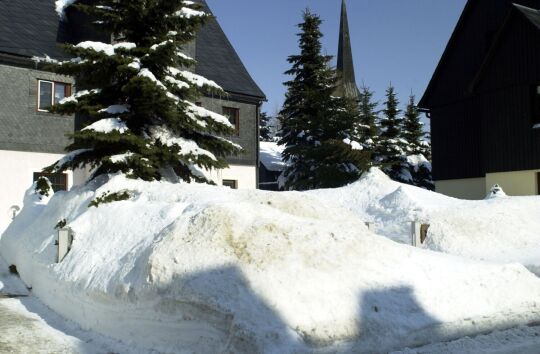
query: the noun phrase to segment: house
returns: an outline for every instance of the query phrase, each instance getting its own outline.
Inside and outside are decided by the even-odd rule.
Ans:
[[[468,199],[483,199],[494,184],[499,184],[508,195],[540,195],[540,11],[540,0],[469,0],[424,95],[418,105],[430,116],[433,157],[433,173],[437,191],[451,196]]]
[[[73,116],[59,116],[50,113],[44,108],[75,92],[76,87],[73,78],[59,75],[44,70],[44,63],[35,59],[46,55],[55,59],[64,59],[66,55],[61,48],[61,43],[78,43],[84,40],[108,41],[103,36],[93,31],[84,14],[79,13],[72,8],[67,9],[65,16],[60,17],[55,8],[55,0],[18,0],[3,2],[0,14],[0,77],[2,81],[0,88],[0,164],[4,172],[0,177],[0,184],[4,186],[0,199],[0,233],[7,225],[16,211],[22,207],[22,198],[25,191],[41,173],[42,168],[55,162],[63,156],[65,147],[70,143],[67,135],[82,127],[82,123]],[[217,21],[212,19],[198,34],[197,40],[186,49],[198,62],[195,72],[218,83],[229,94],[224,97],[201,97],[199,104],[216,112],[226,115],[236,127],[236,135],[229,138],[243,147],[243,154],[228,159],[231,168],[223,170],[210,172],[218,183],[235,188],[256,188],[258,171],[258,120],[260,107],[265,98],[264,94],[253,80]],[[84,181],[84,171],[76,171],[63,174],[46,175],[52,182],[55,190],[66,190]],[[205,1],[201,0],[203,7],[210,11]]]

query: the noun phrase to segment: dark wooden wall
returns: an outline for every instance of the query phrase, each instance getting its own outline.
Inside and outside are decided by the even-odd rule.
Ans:
[[[536,73],[540,68],[540,62],[530,48],[524,49],[531,42],[539,42],[539,35],[534,40],[530,37],[534,30],[519,34],[517,38],[512,38],[514,48],[505,48],[505,53],[493,67],[496,73],[484,73],[488,80],[483,80],[475,92],[471,95],[470,88],[489,51],[498,31],[512,8],[512,2],[540,9],[540,0],[469,0],[466,10],[433,80],[423,99],[422,106],[431,110],[431,128],[433,155],[433,172],[435,180],[440,180],[483,177],[485,173],[527,169],[540,168],[540,152],[537,147],[539,131],[532,131],[532,126],[525,123],[531,112],[530,82],[540,78]],[[502,88],[509,88],[509,82],[513,82],[513,88],[504,93]],[[514,70],[522,72],[516,74]]]
[[[537,85],[540,85],[540,30],[533,25],[516,11],[508,23],[506,29],[499,40],[492,59],[488,62],[473,96],[481,109],[480,116],[482,120],[483,154],[490,158],[485,159],[485,173],[536,169],[540,168],[540,129],[532,129],[535,112],[534,92]]]

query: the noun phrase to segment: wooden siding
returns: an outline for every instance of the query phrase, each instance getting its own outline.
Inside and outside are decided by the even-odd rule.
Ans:
[[[431,109],[461,100],[466,96],[470,84],[485,58],[495,34],[498,30],[511,9],[512,3],[515,3],[535,8],[540,8],[540,0],[469,0],[468,13],[464,14],[462,21],[456,29],[453,40],[446,50],[423,100],[425,108]]]
[[[496,49],[490,61],[485,62],[488,51],[486,40],[487,33],[500,29],[511,10],[510,1],[474,0],[450,53],[446,53],[446,60],[432,86],[429,100],[431,112],[431,120],[434,180],[444,180],[483,177],[487,173],[540,169],[540,129],[532,130],[533,105],[531,91],[535,84],[540,84],[540,32],[516,10],[498,39]],[[483,63],[484,67],[474,92],[470,92],[471,85]],[[540,0],[523,1],[517,3],[540,8]]]
[[[540,130],[531,129],[533,125],[534,105],[532,90],[540,83],[540,31],[517,12],[511,19],[500,39],[495,54],[492,59],[487,65],[475,93],[475,101],[481,109],[479,115],[482,121],[482,131],[483,153],[486,157],[484,166],[486,173],[540,169]]]
[[[474,178],[482,177],[485,175],[482,161],[482,150],[480,124],[480,120],[476,119],[476,113],[473,109],[474,103],[470,101],[462,101],[462,102],[436,109],[432,113],[431,125],[433,164],[433,176],[436,181],[453,179]]]

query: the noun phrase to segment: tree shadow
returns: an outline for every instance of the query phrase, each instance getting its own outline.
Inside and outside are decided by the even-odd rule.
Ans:
[[[383,353],[408,347],[416,347],[427,344],[431,340],[436,340],[439,326],[441,322],[424,310],[415,297],[413,288],[404,286],[364,292],[360,295],[357,322],[358,330],[357,339],[349,345],[348,352],[355,353]]]
[[[158,305],[160,310],[170,313],[176,312],[179,317],[190,320],[188,324],[179,326],[184,333],[175,332],[177,337],[183,337],[179,342],[183,347],[201,353],[291,353],[302,347],[302,340],[286,323],[276,310],[259,293],[258,295],[240,269],[234,266],[227,266],[202,271],[184,276],[178,275],[168,284],[162,287],[159,296],[163,298]]]

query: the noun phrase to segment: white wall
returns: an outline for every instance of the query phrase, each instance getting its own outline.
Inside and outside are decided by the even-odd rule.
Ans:
[[[471,178],[469,179],[461,179],[437,181],[435,183],[435,188],[436,192],[449,196],[462,199],[475,200],[480,200],[485,198],[487,193],[486,190],[486,178]]]
[[[496,184],[500,185],[506,194],[512,196],[522,196],[539,195],[538,184],[539,184],[537,179],[540,172],[540,170],[528,170],[526,171],[518,171],[498,173],[491,173],[486,175],[486,189],[490,190],[492,186]]]
[[[43,168],[52,164],[61,158],[64,155],[41,153],[23,152],[0,150],[0,164],[2,173],[0,175],[0,184],[1,188],[0,195],[0,232],[1,234],[11,221],[9,210],[13,206],[17,206],[21,209],[25,191],[32,186],[34,172],[40,172]],[[73,185],[72,173],[68,172],[68,189]]]
[[[238,183],[238,189],[257,189],[257,170],[255,166],[250,166],[230,165],[228,169],[220,170],[213,170],[209,173],[210,177],[218,184],[221,185],[223,180],[236,180]]]

